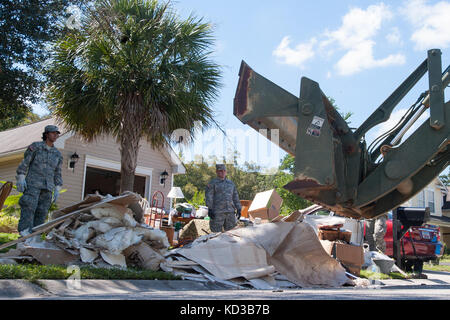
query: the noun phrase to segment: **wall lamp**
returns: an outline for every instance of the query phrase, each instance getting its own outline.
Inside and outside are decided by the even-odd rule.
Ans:
[[[165,182],[169,175],[167,171],[165,169],[160,175],[160,184],[165,186]]]
[[[73,172],[74,171],[75,165],[78,161],[79,160],[79,156],[76,152],[74,153],[70,156],[70,158],[68,163],[68,167],[70,170],[71,168]]]

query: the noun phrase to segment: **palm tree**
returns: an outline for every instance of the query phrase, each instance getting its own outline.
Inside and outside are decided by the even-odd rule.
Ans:
[[[220,86],[221,71],[219,66],[210,60],[212,41],[212,25],[192,15],[183,20],[178,17],[169,3],[160,3],[156,0],[104,0],[99,2],[85,14],[80,28],[73,31],[55,43],[52,58],[46,73],[49,83],[48,89],[49,107],[54,114],[63,120],[67,126],[88,140],[92,140],[101,134],[113,134],[120,145],[121,159],[121,192],[133,189],[134,177],[140,140],[145,137],[155,149],[166,144],[171,132],[181,128],[194,133],[194,122],[199,121],[205,128],[215,124],[211,105],[217,97]]]

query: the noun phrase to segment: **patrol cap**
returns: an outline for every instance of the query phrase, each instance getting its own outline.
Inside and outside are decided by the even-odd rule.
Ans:
[[[226,168],[225,164],[216,164],[216,170],[225,170],[226,172]]]
[[[54,125],[47,125],[45,128],[45,132],[58,132],[56,133],[60,134],[58,127]]]

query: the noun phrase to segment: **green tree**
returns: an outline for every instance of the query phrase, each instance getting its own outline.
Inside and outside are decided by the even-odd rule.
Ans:
[[[282,215],[285,215],[297,210],[305,208],[313,204],[311,202],[296,195],[283,187],[294,179],[295,158],[289,154],[286,154],[282,160],[279,168],[279,172],[275,175],[274,184],[277,192],[283,200],[282,206],[280,210]]]
[[[40,72],[44,61],[48,56],[47,43],[65,31],[65,25],[57,22],[65,19],[70,14],[65,12],[66,7],[72,4],[80,5],[83,1],[57,0],[40,1],[36,0],[1,0],[0,5],[0,23],[2,30],[0,34],[0,129],[6,129],[20,125],[23,119],[27,117],[31,109],[29,102],[36,102],[39,98],[45,80]]]
[[[27,111],[24,116],[20,113],[20,117],[15,117],[7,119],[0,121],[0,131],[1,131],[18,126],[33,123],[42,120],[44,117],[41,118],[38,114],[36,114],[31,111]]]
[[[155,0],[103,0],[97,2],[93,9],[88,11],[82,21],[81,28],[73,30],[55,44],[52,60],[46,73],[49,80],[49,107],[52,112],[64,120],[68,127],[90,140],[101,134],[107,133],[115,136],[120,144],[121,160],[121,192],[133,189],[135,171],[141,138],[145,138],[156,148],[165,145],[172,131],[182,128],[194,133],[194,122],[198,121],[205,127],[215,124],[211,104],[217,98],[221,74],[220,67],[209,59],[213,41],[211,24],[191,15],[184,21],[178,17],[169,3],[160,3]]]

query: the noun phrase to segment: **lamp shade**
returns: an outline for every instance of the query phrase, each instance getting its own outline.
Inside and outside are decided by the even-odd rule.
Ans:
[[[170,191],[167,196],[169,198],[184,198],[184,196],[180,187],[172,187]]]

